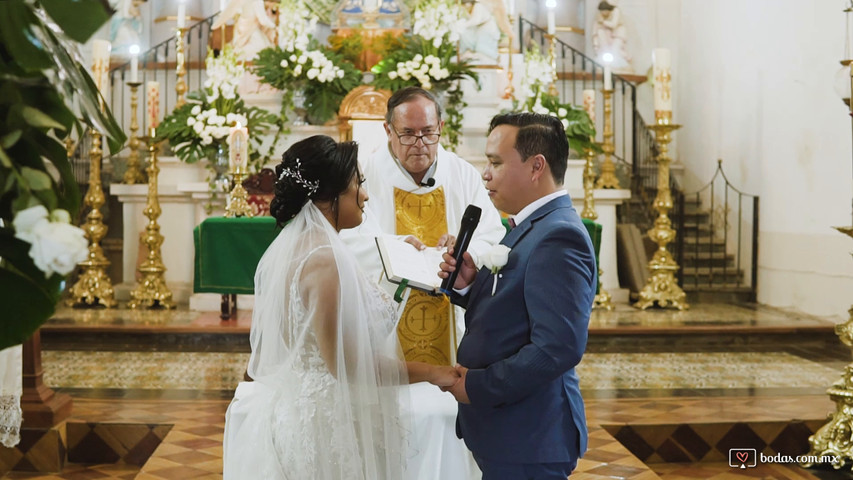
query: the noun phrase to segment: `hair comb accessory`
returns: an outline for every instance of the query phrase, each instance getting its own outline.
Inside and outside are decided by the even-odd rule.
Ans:
[[[282,171],[279,177],[279,181],[280,181],[287,177],[293,178],[296,183],[304,186],[308,191],[308,197],[314,196],[319,187],[319,180],[310,181],[306,181],[300,172],[301,166],[301,162],[299,158],[296,158],[294,167],[285,167]]]

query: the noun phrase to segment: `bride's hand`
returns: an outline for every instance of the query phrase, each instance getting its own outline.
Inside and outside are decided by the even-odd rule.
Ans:
[[[432,374],[429,381],[430,383],[439,387],[449,387],[455,385],[458,380],[459,380],[460,376],[459,372],[451,366],[434,366],[432,370]]]

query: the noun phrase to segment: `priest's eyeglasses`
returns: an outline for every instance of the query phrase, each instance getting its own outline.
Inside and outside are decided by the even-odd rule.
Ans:
[[[392,131],[398,138],[402,146],[411,146],[416,144],[418,139],[420,139],[424,145],[432,145],[438,143],[440,137],[440,133],[428,133],[419,135],[409,134],[407,133],[402,135],[397,132],[393,125],[389,125]]]

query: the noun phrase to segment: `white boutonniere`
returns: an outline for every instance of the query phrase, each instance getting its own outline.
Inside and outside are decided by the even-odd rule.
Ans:
[[[511,249],[507,246],[498,244],[493,246],[491,250],[484,255],[483,262],[483,266],[490,269],[493,275],[493,285],[491,294],[494,296],[496,289],[500,269],[506,265]]]

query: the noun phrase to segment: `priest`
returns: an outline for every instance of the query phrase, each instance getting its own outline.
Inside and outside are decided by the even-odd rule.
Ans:
[[[453,243],[466,207],[471,203],[482,208],[481,219],[468,248],[476,263],[506,234],[499,215],[489,198],[479,173],[471,164],[439,145],[442,125],[440,104],[431,92],[418,87],[407,87],[396,92],[389,98],[384,126],[389,143],[362,160],[362,171],[366,179],[365,187],[370,197],[362,225],[355,229],[342,231],[341,235],[356,254],[369,277],[378,281],[391,291],[397,288],[383,279],[382,266],[374,240],[377,235],[396,235],[417,246],[447,246]],[[466,447],[455,435],[456,402],[433,386],[411,386],[414,434],[411,443],[417,454],[409,460],[406,478],[414,480],[463,480],[479,478],[479,472]],[[423,292],[410,290],[399,320],[398,333],[406,359],[441,365],[455,365],[456,346],[464,328],[463,317],[444,296],[431,296]]]

